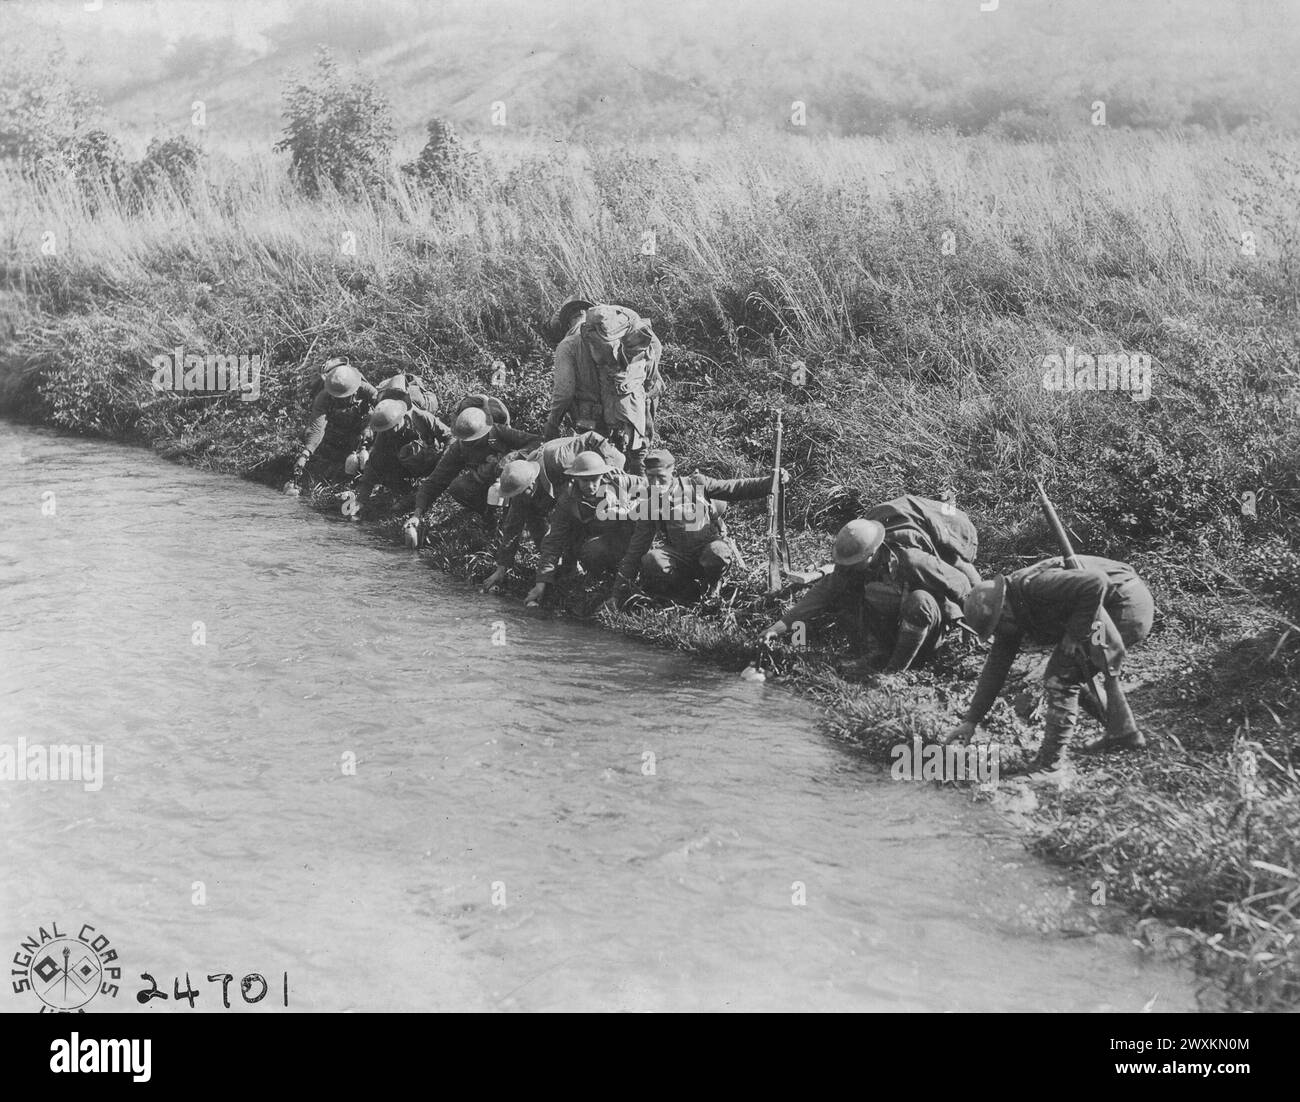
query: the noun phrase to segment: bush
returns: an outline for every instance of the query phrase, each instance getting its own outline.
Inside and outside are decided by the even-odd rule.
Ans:
[[[285,89],[286,136],[276,143],[275,150],[291,152],[293,176],[301,189],[309,195],[317,195],[326,183],[344,194],[355,196],[382,188],[388,172],[395,135],[390,106],[370,81],[359,79],[344,84],[330,50],[323,47],[317,51],[315,81],[293,80]]]
[[[57,52],[47,57],[32,60],[8,50],[0,66],[0,158],[16,160],[23,169],[67,170],[61,161],[60,148],[75,137],[95,108],[94,98],[73,84],[60,70],[63,63],[62,54]]]
[[[403,173],[426,190],[441,189],[461,194],[468,190],[476,180],[480,168],[476,153],[466,146],[450,123],[440,118],[433,118],[427,122],[427,140],[417,159],[402,166]]]
[[[132,172],[132,186],[140,197],[163,189],[169,189],[179,196],[186,197],[192,193],[194,182],[205,155],[201,147],[194,141],[184,136],[176,136],[164,139],[155,138],[150,141],[143,159],[134,166]]]
[[[116,198],[120,196],[130,177],[128,165],[119,142],[103,130],[93,129],[61,141],[57,151],[58,168],[72,176],[85,196],[95,205],[104,197]]]

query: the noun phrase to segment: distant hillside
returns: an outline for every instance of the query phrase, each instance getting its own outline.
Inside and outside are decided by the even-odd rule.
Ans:
[[[952,126],[963,131],[997,128],[1014,137],[1036,137],[1088,124],[1093,101],[1105,101],[1108,125],[1235,127],[1256,118],[1288,130],[1300,129],[1300,86],[1292,73],[1300,42],[1300,10],[1286,0],[1223,4],[1213,0],[1134,4],[1127,0],[1001,0],[997,11],[981,12],[979,0],[901,3],[896,0],[747,0],[466,2],[254,2],[142,4],[107,0],[102,11],[88,14],[78,5],[7,4],[0,8],[0,38],[29,56],[61,43],[81,81],[96,90],[116,131],[140,136],[189,127],[192,101],[205,102],[209,142],[266,147],[280,128],[280,90],[290,70],[307,68],[317,43],[331,44],[344,62],[362,69],[390,97],[402,133],[414,140],[428,116],[443,115],[470,133],[491,131],[493,103],[504,103],[506,130],[620,140],[645,136],[707,136],[746,126],[791,129],[791,102],[806,103],[806,133],[882,133],[899,126]]]

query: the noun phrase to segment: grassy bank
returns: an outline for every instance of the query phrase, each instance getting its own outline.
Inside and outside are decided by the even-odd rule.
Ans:
[[[1300,787],[1293,766],[1300,712],[1300,401],[1300,145],[1262,136],[1184,141],[1102,132],[1049,146],[944,137],[816,143],[794,139],[700,150],[641,147],[514,158],[462,195],[394,193],[371,204],[298,197],[275,164],[234,165],[186,200],[164,195],[131,212],[66,182],[42,187],[6,180],[0,405],[11,414],[63,428],[150,444],[177,458],[276,482],[302,423],[307,384],[327,355],[348,354],[374,378],[397,369],[420,371],[449,399],[489,387],[496,360],[508,368],[502,395],[525,427],[539,426],[551,365],[543,325],[557,304],[574,295],[635,304],[664,338],[669,389],[660,430],[682,465],[720,476],[750,475],[770,463],[769,411],[782,408],[787,428],[793,556],[798,564],[824,561],[829,535],[863,507],[905,491],[954,495],[981,528],[983,570],[1011,569],[1054,550],[1032,502],[1031,479],[1043,476],[1081,550],[1130,560],[1151,582],[1162,611],[1150,643],[1133,655],[1134,706],[1156,749],[1140,761],[1084,763],[1070,789],[1040,791],[1031,817],[1036,849],[1069,862],[1107,898],[1174,927],[1217,990],[1239,1008],[1279,1008],[1300,1002]],[[901,737],[933,735],[952,722],[971,689],[981,655],[956,649],[936,667],[883,688],[841,680],[830,661],[842,642],[825,633],[790,659],[789,683],[817,696],[842,735],[882,760]],[[752,634],[774,614],[756,584],[701,610],[652,609],[612,619],[621,630],[740,668]],[[149,359],[180,344],[190,351],[263,354],[267,365],[258,402],[154,394]],[[1044,390],[1043,357],[1066,350],[1151,355],[1152,397]],[[427,556],[462,575],[488,572],[483,537],[452,518]],[[742,505],[728,518],[758,582],[762,519]],[[1038,733],[1001,701],[987,728],[998,739],[1031,740]]]

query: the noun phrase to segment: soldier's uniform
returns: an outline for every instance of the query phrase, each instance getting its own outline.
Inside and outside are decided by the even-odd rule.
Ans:
[[[685,592],[692,584],[706,588],[716,583],[734,560],[734,548],[722,533],[720,502],[758,499],[770,492],[771,477],[722,480],[696,474],[688,477],[674,476],[666,484],[649,484],[642,510],[650,515],[639,517],[619,570],[619,587],[629,587],[639,573],[643,586],[654,593],[677,594]],[[661,547],[653,547],[656,535],[662,538]]]
[[[494,422],[486,434],[477,440],[453,440],[431,473],[420,485],[416,499],[416,512],[422,516],[445,491],[461,504],[480,515],[487,513],[487,491],[497,479],[506,456],[513,451],[531,449],[540,443],[540,436]]]
[[[617,568],[624,556],[635,525],[623,503],[635,501],[645,491],[646,479],[616,470],[601,477],[595,496],[585,496],[572,481],[561,490],[550,516],[550,526],[540,552],[536,583],[553,582],[560,559],[573,555],[588,573],[594,576]]]
[[[1096,673],[1107,672],[1118,677],[1127,649],[1143,641],[1151,630],[1156,605],[1148,588],[1129,564],[1096,556],[1077,556],[1081,568],[1068,570],[1056,556],[1015,572],[1006,578],[1005,601],[1011,607],[1013,623],[1003,616],[995,630],[993,642],[964,721],[977,725],[993,706],[1022,643],[1056,646],[1045,669],[1046,733],[1040,759],[1053,762],[1061,749],[1067,746],[1077,725],[1080,692]],[[1114,624],[1118,638],[1100,631],[1102,609]],[[1085,658],[1066,653],[1061,646],[1068,639],[1082,647]]]
[[[370,437],[368,423],[370,415],[379,398],[378,389],[363,381],[352,395],[345,397],[333,397],[323,387],[313,399],[299,454],[304,466],[315,457],[327,464],[339,464],[349,454],[361,447]]]
[[[624,456],[602,435],[594,431],[549,441],[523,457],[539,465],[538,477],[529,489],[510,499],[504,516],[496,558],[497,565],[508,568],[513,565],[524,533],[529,532],[540,551],[549,527],[549,517],[556,504],[556,495],[568,482],[564,471],[584,452],[589,451],[599,455],[610,464],[621,469],[624,465]]]
[[[577,431],[594,429],[607,437],[626,454],[629,473],[640,473],[640,463],[653,430],[654,408],[663,389],[658,369],[663,346],[646,321],[629,308],[597,305],[586,312],[583,322],[566,335],[555,351],[552,400],[543,437],[549,441],[560,434],[563,420],[568,415]],[[592,352],[592,343],[603,346],[608,362],[598,362]]]
[[[409,481],[426,476],[437,461],[442,449],[451,438],[450,429],[434,415],[422,409],[413,408],[408,411],[402,423],[392,429],[376,433],[367,464],[358,483],[358,496],[361,501],[367,500],[377,483],[397,491],[405,489]]]
[[[781,620],[788,626],[830,612],[851,636],[866,644],[869,658],[877,664],[888,656],[886,669],[892,672],[907,669],[926,660],[962,615],[961,602],[972,586],[966,572],[915,545],[909,533],[900,541],[887,532],[880,553],[871,563],[860,566],[837,566],[831,574],[814,584],[802,598],[782,613]]]

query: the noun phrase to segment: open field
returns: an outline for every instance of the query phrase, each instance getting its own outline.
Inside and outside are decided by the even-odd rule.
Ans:
[[[14,174],[2,183],[4,261],[0,409],[47,425],[149,444],[192,462],[277,482],[302,421],[307,385],[327,355],[348,354],[373,379],[398,368],[420,372],[449,400],[488,387],[496,360],[508,368],[503,395],[521,425],[538,428],[550,373],[545,321],[570,296],[629,303],[655,320],[670,386],[659,430],[683,466],[731,478],[770,464],[770,410],[785,413],[796,563],[824,560],[830,534],[864,507],[904,492],[954,496],[980,527],[983,571],[1010,569],[1053,550],[1032,498],[1032,478],[1043,476],[1081,550],[1131,561],[1152,584],[1163,614],[1133,667],[1147,684],[1132,699],[1157,748],[1141,762],[1082,764],[1075,788],[1038,795],[1035,845],[1108,884],[1108,898],[1191,932],[1181,937],[1233,1007],[1283,1008],[1300,999],[1300,785],[1294,772],[1300,691],[1300,141],[1259,132],[1196,139],[1101,130],[1050,145],[951,135],[814,140],[773,137],[713,144],[488,151],[485,177],[451,193],[418,193],[395,179],[386,199],[303,198],[270,159],[215,168],[191,197],[158,194],[138,209],[63,181],[38,185]],[[874,693],[833,674],[826,635],[794,660],[793,682],[826,702],[832,725],[882,755],[902,735],[939,733],[971,689],[977,655],[957,652],[902,693]],[[774,612],[754,592],[696,614],[673,610],[617,617],[620,628],[741,667],[749,638]],[[195,400],[152,391],[150,358],[181,344],[189,351],[265,355],[260,400]],[[1150,395],[1045,390],[1043,358],[1070,349],[1095,355],[1145,353],[1151,357]],[[452,521],[430,559],[463,573],[485,563],[481,539]],[[737,508],[732,528],[751,563],[761,563],[761,517]],[[1002,739],[1033,734],[1002,702],[989,726]],[[1252,746],[1259,769],[1251,788],[1243,765]]]

